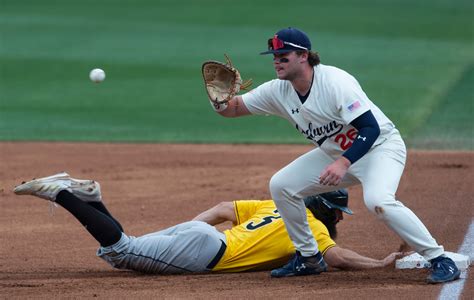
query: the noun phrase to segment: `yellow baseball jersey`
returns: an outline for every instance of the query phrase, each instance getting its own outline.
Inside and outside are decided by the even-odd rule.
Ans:
[[[224,231],[227,243],[227,248],[222,258],[212,271],[217,272],[236,272],[262,270],[266,270],[280,266],[286,263],[295,252],[295,248],[287,233],[284,223],[273,201],[271,200],[260,201],[248,200],[243,200],[239,201],[234,201],[234,205],[237,222],[231,229]],[[316,219],[308,209],[307,216],[309,225],[318,244],[319,251],[324,254],[330,248],[335,246],[336,244],[330,237],[327,229],[323,223]]]

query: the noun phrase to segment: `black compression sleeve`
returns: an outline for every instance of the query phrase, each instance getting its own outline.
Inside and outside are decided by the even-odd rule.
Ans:
[[[116,220],[115,220],[79,199],[71,193],[65,190],[59,192],[55,202],[70,212],[103,247],[106,247],[114,244],[118,242],[122,235],[121,227]]]
[[[107,209],[103,203],[104,202],[88,202],[87,204],[93,207],[101,212],[105,214],[116,223],[116,224],[119,228],[121,232],[125,232],[124,231],[121,225],[111,214]]]
[[[367,153],[376,140],[380,133],[380,128],[374,116],[370,110],[353,120],[350,124],[358,130],[358,134],[354,141],[352,145],[348,150],[343,153],[343,156],[347,158],[352,164],[358,160]]]

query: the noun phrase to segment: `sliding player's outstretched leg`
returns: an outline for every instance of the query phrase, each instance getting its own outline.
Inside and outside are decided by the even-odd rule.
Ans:
[[[63,172],[51,176],[35,179],[21,184],[14,189],[14,193],[18,195],[33,195],[56,203],[68,210],[91,234],[102,246],[109,246],[119,241],[122,235],[122,228],[119,222],[113,218],[103,204],[100,190],[100,186],[98,182],[91,180],[84,180],[71,178],[68,174]]]

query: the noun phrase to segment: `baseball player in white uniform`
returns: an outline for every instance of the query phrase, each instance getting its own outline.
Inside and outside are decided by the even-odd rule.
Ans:
[[[306,212],[303,199],[309,195],[323,193],[358,184],[362,184],[365,206],[423,257],[432,262],[432,269],[427,281],[431,283],[445,282],[457,279],[460,273],[453,261],[444,255],[444,248],[439,245],[416,215],[394,197],[405,165],[406,147],[396,127],[367,96],[355,78],[341,69],[321,64],[317,53],[311,51],[311,42],[304,32],[292,27],[280,30],[268,42],[268,50],[260,54],[274,54],[273,64],[278,78],[261,85],[249,92],[235,97],[226,104],[213,105],[214,110],[225,117],[237,117],[247,115],[275,115],[285,118],[301,133],[318,147],[293,161],[275,174],[270,181],[270,192],[283,219],[290,237],[297,250],[295,257],[286,265],[272,271],[271,276],[276,277],[316,274],[326,271],[327,267],[306,221]]]

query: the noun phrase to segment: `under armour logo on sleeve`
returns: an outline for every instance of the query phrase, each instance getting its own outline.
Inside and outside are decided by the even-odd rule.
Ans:
[[[366,137],[363,137],[359,135],[357,138],[357,139],[361,139],[365,142],[366,141]]]

